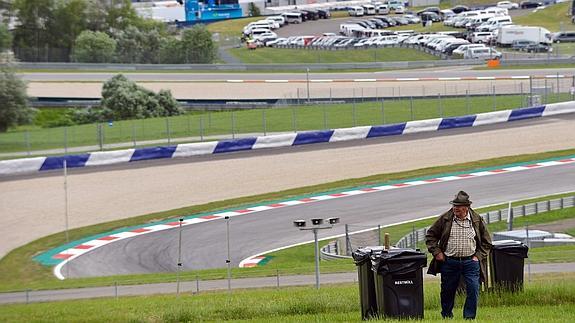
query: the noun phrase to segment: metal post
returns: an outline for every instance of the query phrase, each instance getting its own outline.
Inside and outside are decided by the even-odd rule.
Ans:
[[[200,116],[199,120],[200,136],[200,141],[204,141],[204,129],[203,120],[203,116]]]
[[[328,127],[327,114],[326,105],[323,105],[323,117],[324,129],[329,129]]]
[[[231,129],[232,139],[235,139],[235,111],[232,110],[231,113]]]
[[[382,125],[386,124],[385,123],[385,116],[384,103],[384,99],[382,96],[381,103],[381,109],[382,121]]]
[[[267,131],[266,114],[266,110],[264,109],[262,109],[262,119],[263,131],[263,135],[265,136],[267,135]]]
[[[496,91],[495,86],[492,86],[493,103],[493,111],[496,111]]]
[[[69,242],[69,194],[68,190],[67,171],[67,161],[65,158],[63,161],[64,178],[65,208],[65,234],[66,244],[70,243]],[[69,265],[66,265],[66,276],[69,277]]]
[[[443,111],[442,104],[441,95],[442,94],[438,93],[438,105],[439,113],[439,117],[443,117]]]
[[[349,234],[349,229],[348,224],[345,224],[345,229],[346,247],[346,255],[351,255],[351,250],[352,248],[350,239]]]
[[[29,131],[26,131],[25,134],[25,142],[27,151],[27,155],[30,156],[31,154],[30,139],[30,135]]]
[[[226,230],[227,250],[227,257],[226,261],[227,267],[227,280],[228,292],[231,292],[231,266],[230,245],[230,232],[229,230],[230,218],[229,216],[225,216],[226,224]]]
[[[116,280],[114,283],[115,297],[116,301],[117,300],[119,295],[118,294],[118,283]]]
[[[278,290],[280,287],[280,282],[279,269],[276,268],[276,284]]]
[[[416,236],[415,225],[413,225],[412,228],[412,245],[413,249],[416,249]]]
[[[571,95],[572,99],[573,100],[575,100],[575,75],[572,76]]]
[[[97,132],[99,147],[100,151],[103,151],[104,136],[103,135],[102,123],[98,123],[97,126]]]
[[[470,113],[471,115],[470,108],[470,103],[469,90],[464,91],[466,92],[466,108],[468,116]]]
[[[414,109],[413,102],[414,104],[413,100],[413,96],[411,96],[410,99],[410,107],[411,119],[413,122],[414,118],[414,114],[413,107]]]
[[[316,289],[319,289],[320,287],[319,267],[319,250],[318,233],[318,229],[315,228],[312,230],[314,234],[315,250],[315,267],[316,285]]]
[[[530,243],[529,232],[528,221],[526,224],[526,238],[528,249],[528,250],[531,249]],[[530,266],[531,264],[530,259],[531,258],[527,257],[527,264],[528,280],[530,283],[531,270]]]
[[[64,154],[67,155],[68,153],[68,128],[66,125],[64,128]]]
[[[381,247],[382,243],[381,230],[381,225],[378,225],[378,245],[380,245]]]
[[[178,236],[179,234],[178,243],[178,252],[177,273],[177,295],[179,298],[180,290],[180,273],[182,265],[181,247],[182,245],[182,230],[183,218],[179,218],[179,225]]]
[[[292,107],[292,121],[293,131],[296,132],[297,132],[296,115],[295,107]]]
[[[191,135],[191,118],[189,113],[187,113],[187,132],[190,137]]]
[[[521,100],[521,106],[519,106],[523,108],[525,103],[523,87],[523,82],[520,82],[520,86]]]
[[[301,89],[297,88],[297,103],[299,106],[300,102],[300,90]]]
[[[166,117],[166,124],[167,140],[168,144],[172,143],[171,142],[171,137],[170,124],[169,119],[170,118]]]
[[[513,212],[511,200],[508,204],[508,219],[507,217],[508,224],[507,229],[508,231],[512,231],[513,229]]]
[[[135,123],[136,122],[132,121],[132,136],[133,146],[135,149],[137,145],[136,138],[136,128]]]
[[[196,293],[199,293],[199,276],[200,275],[196,274]]]
[[[30,298],[30,291],[28,288],[25,292],[26,305],[27,304],[29,304]]]
[[[307,102],[310,103],[310,87],[309,70],[310,72],[309,68],[306,68],[306,77],[307,93]]]
[[[544,87],[545,104],[549,103],[548,102],[548,94],[547,85],[548,87],[547,82],[547,78],[545,78],[544,81],[544,85],[545,89]]]
[[[533,79],[531,75],[529,77],[529,87],[530,103],[533,99]],[[528,104],[530,105],[532,104],[530,104]]]
[[[557,103],[559,101],[560,87],[559,77],[559,73],[557,71],[556,78],[556,99]]]
[[[329,93],[329,98],[331,104],[332,102],[332,97],[333,99],[332,94],[332,89],[330,86]]]

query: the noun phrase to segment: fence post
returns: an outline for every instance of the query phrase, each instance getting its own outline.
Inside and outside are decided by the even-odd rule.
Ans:
[[[196,293],[199,293],[199,276],[200,275],[196,274]]]
[[[279,269],[276,268],[276,284],[278,290],[280,287],[280,280]]]
[[[67,155],[68,153],[68,128],[66,125],[64,128],[64,154]]]
[[[29,304],[30,298],[30,291],[28,288],[25,292],[26,305],[27,304]]]
[[[560,100],[559,96],[560,94],[560,85],[559,78],[559,74],[557,71],[556,78],[556,101],[559,102]]]
[[[166,125],[167,141],[169,145],[171,143],[171,139],[170,124],[169,119],[170,118],[166,117]]]
[[[382,125],[386,124],[385,123],[385,116],[384,103],[384,99],[382,96],[381,101],[381,109],[382,121]]]
[[[547,85],[548,87],[547,82],[548,84],[547,79],[546,77],[544,80],[544,84],[545,90],[544,88],[545,104],[549,103],[548,102],[548,96]]]
[[[31,155],[30,137],[30,134],[28,130],[25,133],[25,143],[28,157],[29,156]]]
[[[327,116],[326,105],[323,105],[323,117],[324,129],[329,129],[328,126]],[[330,90],[331,92],[331,89]]]
[[[381,234],[381,225],[378,225],[378,245],[382,246],[380,245],[382,245]]]
[[[470,114],[470,110],[469,91],[470,90],[466,89],[466,107],[468,116]]]
[[[295,107],[292,106],[292,121],[293,131],[296,132],[297,132],[296,115]]]
[[[439,113],[439,117],[443,117],[443,111],[442,106],[441,95],[442,94],[438,93],[438,105]]]
[[[267,128],[266,113],[266,109],[262,109],[262,119],[263,131],[263,135],[266,136],[267,134]]]
[[[235,139],[235,112],[233,109],[231,112],[231,129],[232,139]]]
[[[521,103],[520,107],[523,108],[525,103],[524,103],[525,101],[523,87],[523,82],[520,82],[520,89],[521,99]]]
[[[496,89],[494,85],[492,87],[493,103],[493,111],[496,111]]]
[[[349,234],[349,225],[347,224],[345,224],[345,230],[346,248],[346,255],[351,255],[351,250],[352,248],[350,239]]]
[[[413,96],[411,96],[410,99],[410,107],[411,121],[415,120],[414,119],[414,113],[413,108],[414,110]]]
[[[118,283],[116,280],[114,283],[115,297],[116,301],[117,300],[119,295],[118,294]]]
[[[98,140],[100,151],[103,151],[104,137],[103,132],[102,123],[98,123],[97,126],[97,132]]]

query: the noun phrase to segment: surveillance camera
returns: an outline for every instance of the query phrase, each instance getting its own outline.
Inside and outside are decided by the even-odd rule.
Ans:
[[[311,223],[314,225],[319,225],[323,224],[323,219],[319,218],[314,218],[316,219],[311,219]]]
[[[306,225],[306,221],[304,220],[296,220],[293,222],[295,227],[305,227]]]
[[[332,217],[334,218],[329,218],[325,220],[328,222],[328,223],[333,225],[339,223],[340,221],[340,219],[336,217]]]

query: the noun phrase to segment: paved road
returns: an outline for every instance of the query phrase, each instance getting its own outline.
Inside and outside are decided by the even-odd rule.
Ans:
[[[448,208],[448,201],[453,194],[461,189],[468,191],[476,205],[486,205],[569,191],[575,189],[575,165],[569,164],[519,172],[467,179],[463,181],[443,182],[388,191],[384,191],[294,206],[235,217],[230,220],[232,265],[237,266],[242,259],[264,251],[310,240],[311,234],[293,228],[292,221],[300,219],[339,217],[342,224],[369,226],[386,225],[438,214]],[[168,230],[144,235],[106,245],[73,260],[64,266],[63,273],[69,277],[82,277],[175,271],[178,260],[178,230]],[[187,270],[221,268],[226,266],[226,222],[222,220],[201,223],[184,227],[182,234],[183,266]],[[322,230],[319,238],[344,233],[344,226],[340,225],[331,230]]]
[[[223,200],[272,192],[383,173],[391,173],[436,166],[453,164],[498,157],[567,149],[573,149],[575,138],[573,127],[575,115],[527,120],[503,125],[486,126],[470,129],[457,129],[431,133],[346,142],[303,146],[169,160],[158,160],[95,168],[71,169],[68,176],[69,198],[69,228],[74,228],[146,214]],[[10,250],[41,237],[64,231],[64,194],[62,173],[58,171],[28,176],[0,178],[0,214],[9,216],[0,216],[0,257]],[[443,202],[454,193],[450,192],[437,200]]]
[[[24,292],[0,293],[0,304],[43,302],[105,297],[168,294],[175,294],[177,289],[177,283],[159,283],[153,284],[80,288],[76,289],[34,291]],[[289,276],[234,279],[230,282],[233,289],[298,286],[315,284],[315,275],[299,275],[297,276]],[[227,289],[227,280],[211,280],[207,281],[185,281],[180,284],[180,292],[185,293],[193,293]],[[575,263],[558,263],[556,264],[533,264],[530,269],[532,274],[567,272],[575,272]],[[353,272],[346,273],[321,274],[321,284],[346,283],[357,282],[357,273]],[[528,285],[527,265],[525,265],[525,280]],[[424,279],[438,279],[434,276],[424,275]]]

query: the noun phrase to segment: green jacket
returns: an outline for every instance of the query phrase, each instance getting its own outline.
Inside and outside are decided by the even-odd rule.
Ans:
[[[426,243],[428,250],[434,257],[440,252],[445,252],[450,234],[454,215],[452,208],[450,210],[441,215],[428,230],[426,234]],[[487,259],[492,246],[492,241],[484,221],[480,215],[470,208],[472,224],[476,234],[475,238],[476,242],[476,250],[475,255],[480,260],[481,274],[481,282],[487,282]],[[428,274],[435,275],[440,272],[441,262],[436,261],[433,257],[428,268]]]

